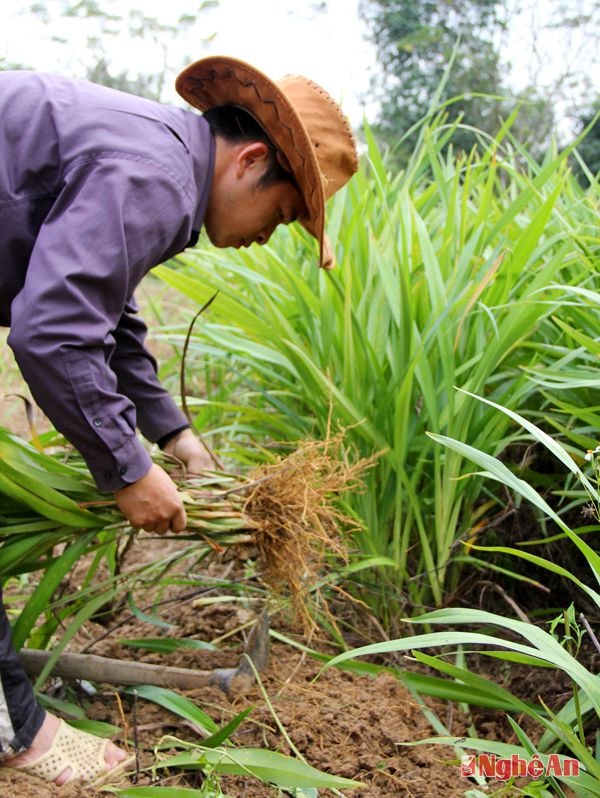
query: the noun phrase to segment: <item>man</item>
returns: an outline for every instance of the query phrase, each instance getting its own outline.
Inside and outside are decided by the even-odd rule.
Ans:
[[[177,91],[204,116],[81,82],[28,72],[0,73],[0,324],[10,327],[9,344],[35,399],[55,425],[83,455],[100,490],[114,492],[119,507],[134,527],[156,533],[181,532],[187,521],[175,484],[150,458],[135,430],[180,459],[191,473],[212,467],[211,457],[156,377],[156,364],[143,345],[146,329],[137,316],[133,292],[142,277],[153,267],[196,242],[201,226],[216,247],[239,247],[266,243],[277,226],[298,220],[319,242],[319,267],[332,268],[333,255],[324,231],[325,203],[357,170],[355,141],[340,108],[318,85],[298,76],[274,82],[248,64],[227,57],[213,57],[189,65],[177,78]],[[11,644],[8,621],[0,603],[0,764],[61,784],[80,778],[89,783],[110,779],[130,763],[115,745],[75,731],[39,707]]]

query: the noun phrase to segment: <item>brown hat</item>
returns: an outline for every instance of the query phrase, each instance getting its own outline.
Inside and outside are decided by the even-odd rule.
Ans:
[[[176,80],[176,90],[190,104],[202,111],[225,105],[237,105],[249,112],[267,133],[278,150],[278,157],[292,174],[303,196],[308,212],[307,216],[298,221],[319,241],[320,256],[319,267],[329,269],[335,265],[332,248],[324,232],[325,202],[346,183],[358,168],[358,161],[355,141],[348,122],[337,103],[318,85],[301,76],[287,76],[275,82],[250,65],[230,57],[216,56],[200,60],[190,65],[180,73]]]

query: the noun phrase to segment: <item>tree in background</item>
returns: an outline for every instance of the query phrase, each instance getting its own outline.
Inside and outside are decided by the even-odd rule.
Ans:
[[[600,0],[553,0],[549,14],[546,5],[536,0],[507,0],[509,11],[521,31],[530,31],[525,62],[528,83],[535,86],[540,94],[552,102],[559,125],[559,136],[563,144],[571,141],[597,120],[577,149],[592,174],[600,172],[600,124],[596,116],[600,111],[600,96],[598,92],[600,73]],[[588,179],[574,157],[570,162],[582,184],[587,185]]]
[[[160,101],[168,77],[191,59],[182,52],[180,44],[183,37],[193,30],[201,13],[217,4],[219,0],[203,0],[189,13],[183,14],[172,24],[167,24],[134,8],[124,11],[126,4],[119,2],[114,12],[115,0],[102,0],[102,5],[95,0],[40,0],[24,8],[22,13],[36,18],[47,26],[49,30],[61,30],[61,34],[49,37],[59,54],[65,53],[70,73],[90,81]],[[130,53],[136,42],[144,43],[145,58],[138,60],[139,68],[120,68],[115,65],[114,52],[119,45],[129,53],[128,64],[135,63],[135,56]],[[0,69],[19,68],[0,60]],[[36,64],[28,64],[24,67],[35,68]],[[178,63],[171,63],[174,54]],[[198,43],[203,41],[198,35]]]
[[[395,163],[403,163],[415,144],[415,136],[406,133],[426,115],[455,50],[453,67],[440,99],[441,103],[460,98],[446,107],[450,122],[462,116],[463,127],[452,137],[455,146],[468,151],[478,138],[465,127],[472,126],[494,136],[501,124],[518,108],[519,112],[512,126],[512,134],[536,157],[543,155],[555,133],[563,144],[572,139],[580,119],[584,118],[593,86],[593,69],[600,66],[600,52],[597,47],[600,31],[600,0],[555,0],[550,4],[531,0],[425,0],[359,0],[360,13],[369,30],[369,37],[376,46],[380,72],[373,80],[373,88],[380,110],[375,131],[381,142],[396,150]]]
[[[497,94],[501,85],[500,58],[495,44],[504,24],[499,13],[499,0],[465,0],[459,4],[448,0],[361,0],[359,10],[369,29],[370,37],[377,49],[377,58],[382,70],[374,80],[374,90],[380,102],[380,115],[374,130],[379,138],[391,148],[395,148],[399,139],[426,116],[437,88],[452,58],[454,63],[441,97],[441,102],[459,98],[447,108],[450,119],[460,116],[464,126],[471,126],[492,134],[497,131],[502,110],[501,99],[490,95]],[[476,141],[473,133],[463,127],[453,138],[455,145],[468,151]],[[406,137],[397,155],[402,159],[414,146],[416,134]]]
[[[560,106],[560,115],[575,120],[581,115],[581,109],[589,107],[589,98],[597,93],[600,62],[600,51],[598,47],[600,36],[600,0],[553,0],[547,3],[536,0],[504,0],[507,9],[506,13],[516,31],[506,59],[509,66],[511,55],[515,53],[519,56],[527,85],[536,87],[538,92]]]

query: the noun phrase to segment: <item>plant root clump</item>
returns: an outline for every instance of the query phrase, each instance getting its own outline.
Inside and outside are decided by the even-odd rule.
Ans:
[[[244,512],[251,521],[254,528],[253,534],[263,568],[263,578],[275,593],[289,591],[295,615],[309,628],[314,625],[306,604],[309,592],[328,555],[333,554],[347,560],[347,537],[361,528],[356,521],[342,512],[334,500],[350,490],[362,490],[361,474],[372,464],[373,459],[363,459],[351,464],[347,461],[342,443],[343,433],[324,441],[306,440],[291,454],[252,472]]]

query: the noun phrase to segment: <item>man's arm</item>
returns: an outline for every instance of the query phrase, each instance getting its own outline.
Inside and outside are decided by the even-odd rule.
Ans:
[[[175,528],[181,526],[182,503],[172,482],[151,460],[136,435],[136,409],[134,403],[119,389],[117,376],[109,364],[117,346],[115,335],[128,298],[143,275],[181,241],[181,250],[190,236],[185,224],[185,208],[177,185],[150,161],[139,159],[124,160],[108,158],[80,165],[65,178],[65,184],[39,232],[31,257],[24,287],[13,302],[9,342],[36,401],[55,425],[83,455],[100,489],[119,492],[126,487],[129,499],[139,491],[140,506],[146,508],[142,517],[133,515],[128,502],[123,504],[133,525],[160,531],[166,520]]]

